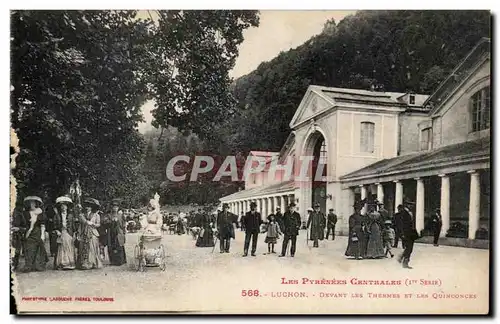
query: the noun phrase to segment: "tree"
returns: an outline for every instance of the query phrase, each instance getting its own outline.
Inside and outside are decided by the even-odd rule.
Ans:
[[[171,125],[182,131],[194,131],[201,139],[210,138],[220,122],[231,116],[234,111],[235,101],[230,91],[229,71],[233,68],[238,52],[238,46],[243,40],[243,30],[252,26],[258,26],[259,18],[256,11],[159,11],[158,28],[152,43],[153,63],[148,66],[152,68],[149,72],[156,107],[153,111],[154,127]]]
[[[141,107],[145,100],[153,98],[159,103],[154,113],[156,126],[183,125],[182,131],[197,131],[202,137],[209,135],[214,122],[230,114],[233,106],[233,98],[228,90],[229,82],[227,72],[231,69],[237,54],[237,46],[242,40],[242,30],[258,23],[257,13],[252,11],[175,11],[161,12],[158,21],[151,19],[139,19],[137,11],[15,11],[11,13],[12,27],[12,45],[11,106],[12,126],[19,138],[20,151],[14,173],[18,181],[18,198],[35,193],[51,201],[58,195],[65,193],[71,181],[79,176],[86,194],[105,200],[118,196],[138,201],[138,191],[147,195],[148,185],[142,166],[146,151],[146,144],[137,130],[138,122],[142,120]]]

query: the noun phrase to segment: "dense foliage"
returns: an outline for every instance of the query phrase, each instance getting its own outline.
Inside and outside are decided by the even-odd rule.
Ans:
[[[153,189],[142,171],[146,145],[136,126],[142,119],[141,107],[146,99],[154,98],[158,104],[155,114],[155,125],[184,125],[184,130],[193,130],[202,136],[211,133],[212,121],[227,117],[233,105],[227,73],[233,66],[243,29],[258,23],[257,13],[242,11],[179,11],[157,12],[157,18],[140,19],[137,11],[14,11],[11,15],[12,26],[11,123],[18,136],[20,149],[14,174],[17,180],[18,201],[28,194],[41,195],[45,200],[54,201],[55,197],[68,191],[70,183],[76,178],[80,178],[84,193],[102,200],[119,197],[134,205]]]

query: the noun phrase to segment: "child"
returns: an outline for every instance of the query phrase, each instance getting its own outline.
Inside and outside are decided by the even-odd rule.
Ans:
[[[268,243],[268,253],[277,253],[274,251],[274,247],[280,234],[282,234],[280,228],[278,224],[275,220],[275,216],[274,215],[270,215],[269,219],[269,223],[267,225],[265,232],[267,232],[267,237],[266,235],[265,243]]]
[[[386,249],[385,256],[386,258],[388,253],[392,259],[394,256],[392,252],[391,253],[391,248],[394,244],[395,238],[395,232],[393,228],[391,227],[392,223],[391,220],[386,220],[384,223],[385,226],[383,232],[383,242]]]

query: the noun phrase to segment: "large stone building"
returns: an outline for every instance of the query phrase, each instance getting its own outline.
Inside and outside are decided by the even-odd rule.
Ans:
[[[415,214],[416,226],[419,231],[426,229],[428,217],[434,208],[440,207],[443,218],[442,237],[449,231],[462,231],[465,238],[473,239],[489,231],[490,195],[490,39],[484,39],[469,53],[450,75],[430,96],[410,93],[394,93],[312,86],[308,88],[290,124],[291,133],[280,152],[250,152],[252,156],[266,159],[266,167],[246,177],[244,190],[222,198],[220,202],[227,202],[238,215],[247,210],[251,201],[257,202],[259,210],[265,215],[270,214],[278,205],[284,209],[291,200],[296,203],[303,218],[313,202],[319,202],[323,211],[334,208],[339,218],[337,229],[341,234],[346,232],[353,204],[357,200],[365,198],[383,201],[391,213],[406,197],[416,203]],[[272,165],[286,165],[287,160],[295,162],[288,168],[282,168],[274,174]],[[306,163],[311,156],[313,163]]]

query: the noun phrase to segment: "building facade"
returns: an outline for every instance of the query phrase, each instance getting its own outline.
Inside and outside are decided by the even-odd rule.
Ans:
[[[337,230],[341,235],[346,233],[354,201],[366,198],[382,201],[391,214],[405,197],[415,202],[415,218],[417,230],[424,231],[429,228],[427,221],[435,208],[440,206],[443,219],[442,236],[451,235],[472,239],[483,237],[489,232],[490,196],[490,52],[490,39],[484,39],[469,53],[446,80],[430,95],[385,92],[310,86],[290,123],[291,132],[281,152],[256,152],[251,154],[266,156],[266,168],[248,177],[243,191],[221,198],[221,202],[227,202],[238,215],[247,210],[250,202],[255,201],[263,215],[270,214],[279,205],[282,209],[292,201],[298,205],[300,213],[305,220],[306,210],[315,202],[319,202],[323,211],[333,208],[338,216]],[[284,166],[277,174],[271,172],[273,163]]]

